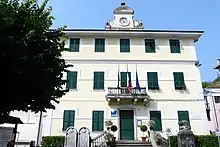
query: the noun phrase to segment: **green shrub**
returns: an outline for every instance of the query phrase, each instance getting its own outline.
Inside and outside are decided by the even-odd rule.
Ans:
[[[64,143],[65,137],[63,136],[46,136],[42,138],[42,141],[41,146],[44,147],[64,147]]]
[[[196,146],[199,147],[218,147],[218,140],[216,136],[212,135],[199,135],[197,136],[196,134],[195,138],[196,142]],[[170,146],[173,147],[178,147],[177,140],[177,136],[171,136],[170,139]]]

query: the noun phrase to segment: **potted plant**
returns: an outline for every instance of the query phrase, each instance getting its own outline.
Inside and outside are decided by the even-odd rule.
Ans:
[[[107,146],[111,146],[111,147],[115,146],[115,144],[116,136],[115,138],[113,133],[117,131],[117,126],[115,125],[113,125],[112,121],[108,120],[109,121],[105,121],[105,125],[107,130],[105,135],[104,138],[106,141]]]
[[[111,128],[112,133],[113,131],[113,135],[116,135],[114,134],[117,130],[117,126],[116,125],[112,125]],[[113,140],[115,143],[116,138],[115,136]]]
[[[156,126],[156,122],[154,120],[150,120],[148,123],[148,126],[150,130],[154,130],[152,129]]]
[[[142,125],[141,124],[140,129],[143,133],[143,137],[141,137],[143,142],[146,142],[146,138],[147,138],[144,134],[144,132],[148,131],[147,130],[147,126],[146,125]]]

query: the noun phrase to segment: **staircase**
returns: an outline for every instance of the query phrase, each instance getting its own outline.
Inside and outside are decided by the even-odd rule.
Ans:
[[[116,141],[116,147],[152,147],[151,143],[149,142],[145,142],[133,140],[118,140],[120,141]]]

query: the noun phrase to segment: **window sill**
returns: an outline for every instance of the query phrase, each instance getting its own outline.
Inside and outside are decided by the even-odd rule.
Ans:
[[[104,89],[93,89],[94,92],[104,92],[106,90]]]
[[[78,91],[78,89],[69,89],[69,91]]]

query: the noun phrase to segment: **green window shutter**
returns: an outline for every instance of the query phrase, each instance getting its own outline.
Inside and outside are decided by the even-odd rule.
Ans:
[[[75,71],[70,71],[72,72],[67,72],[67,77],[68,83],[67,81],[66,88],[69,89],[77,89],[77,72]]]
[[[121,87],[127,87],[128,80],[128,76],[127,72],[120,72],[120,77]],[[128,72],[130,77],[131,77],[131,72]]]
[[[104,72],[94,72],[94,78],[93,89],[104,89]]]
[[[189,112],[187,111],[178,111],[178,121],[180,121],[184,120],[188,121],[188,122],[190,126]]]
[[[103,131],[104,125],[104,111],[93,111],[92,118],[92,131]]]
[[[174,79],[175,90],[176,89],[185,89],[186,88],[184,79],[184,75],[183,72],[175,72],[173,73]]]
[[[148,89],[155,90],[155,89],[159,90],[158,77],[157,72],[147,72],[148,87]]]
[[[148,53],[155,53],[156,52],[155,45],[155,40],[153,39],[145,39],[145,52]]]
[[[79,52],[80,40],[79,38],[71,38],[70,41],[70,47],[69,47],[71,52]]]
[[[156,126],[152,129],[155,131],[162,131],[162,126],[161,115],[161,111],[150,111],[150,120],[152,120],[156,122]]]
[[[74,128],[75,115],[75,111],[73,110],[64,110],[63,119],[63,131],[65,131],[68,127],[73,126]]]
[[[120,39],[120,52],[130,52],[130,39]]]
[[[103,39],[99,38],[100,39],[96,38],[98,39],[95,39],[95,52],[105,52],[105,39]]]
[[[171,39],[170,41],[169,39],[170,45],[171,53],[181,53],[180,48],[180,41],[179,40],[175,40]]]

